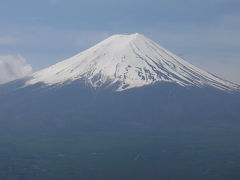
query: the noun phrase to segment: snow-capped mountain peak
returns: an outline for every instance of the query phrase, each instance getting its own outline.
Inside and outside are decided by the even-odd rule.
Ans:
[[[125,35],[114,35],[75,56],[35,73],[33,75],[26,83],[27,86],[41,82],[47,85],[55,85],[71,83],[76,80],[83,80],[89,85],[95,88],[100,87],[105,85],[114,87],[118,92],[126,89],[148,85],[158,82],[171,82],[176,83],[182,86],[199,86],[197,87],[209,86],[223,90],[234,90],[239,89],[239,86],[230,82],[221,79],[207,72],[196,67],[170,52],[144,36],[140,34],[136,33],[135,34]]]

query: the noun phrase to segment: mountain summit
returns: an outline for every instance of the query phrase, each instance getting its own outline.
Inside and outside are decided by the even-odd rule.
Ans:
[[[55,85],[60,85],[67,84],[76,80],[83,80],[86,84],[95,88],[105,86],[113,87],[117,91],[121,91],[126,89],[145,86],[158,82],[172,82],[187,87],[191,86],[202,87],[213,87],[222,90],[235,90],[239,89],[239,86],[230,82],[226,81],[198,68],[160,46],[151,40],[140,34],[136,33],[137,34],[123,35],[114,35],[92,47],[70,58],[33,74],[33,75],[26,83],[27,86],[41,82],[48,86]]]

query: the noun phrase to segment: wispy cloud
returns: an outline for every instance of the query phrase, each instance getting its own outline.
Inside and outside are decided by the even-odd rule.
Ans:
[[[2,46],[9,45],[15,45],[19,43],[21,41],[19,39],[14,37],[8,36],[4,36],[0,37],[0,45],[4,45]]]
[[[6,56],[0,56],[0,84],[4,83],[20,78],[22,78],[32,73],[32,67],[28,64],[24,58],[20,56],[15,56],[10,55]]]
[[[207,62],[205,63],[200,63],[197,65],[201,68],[203,68],[208,71],[224,79],[231,81],[235,83],[240,84],[240,73],[239,69],[240,65],[240,62],[227,63]],[[238,57],[239,60],[240,58],[240,57]],[[237,59],[237,57],[235,58]]]
[[[228,13],[230,14],[224,14],[218,17],[216,21],[211,24],[202,25],[190,24],[186,25],[185,29],[178,28],[174,28],[175,24],[167,23],[169,24],[161,24],[162,27],[168,26],[168,30],[147,30],[146,32],[154,39],[159,43],[183,58],[198,66],[223,78],[240,84],[240,55],[239,51],[240,43],[240,14]]]

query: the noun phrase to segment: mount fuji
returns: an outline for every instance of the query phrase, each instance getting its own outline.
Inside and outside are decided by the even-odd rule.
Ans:
[[[64,121],[71,118],[77,121],[95,122],[98,119],[105,120],[110,123],[113,123],[112,119],[118,119],[120,123],[135,121],[149,122],[147,118],[157,122],[164,120],[195,119],[221,118],[227,115],[235,119],[239,119],[239,98],[240,86],[230,82],[198,68],[170,52],[144,36],[137,33],[128,35],[114,35],[92,47],[68,59],[47,68],[39,71],[26,78],[14,81],[0,86],[0,119],[9,119],[13,120],[20,119],[39,119],[40,122],[44,119],[48,122],[54,119],[60,119]],[[89,117],[93,121],[88,121]]]
[[[76,80],[83,80],[88,85],[92,87],[97,88],[104,86],[113,87],[117,91],[121,91],[132,88],[140,87],[153,84],[159,82],[169,82],[178,84],[184,87],[194,86],[199,87],[203,87],[207,86],[216,88],[222,90],[229,91],[240,90],[239,86],[230,82],[226,81],[196,67],[170,52],[144,36],[137,33],[136,34],[124,35],[114,35],[94,46],[79,54],[59,63],[35,73],[33,75],[26,83],[27,86],[41,82],[48,86],[52,86],[68,84]]]

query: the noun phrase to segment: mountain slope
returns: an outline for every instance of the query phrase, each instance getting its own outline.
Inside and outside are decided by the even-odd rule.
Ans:
[[[86,84],[95,88],[105,86],[109,86],[113,88],[117,91],[121,91],[126,89],[148,85],[158,82],[173,82],[185,87],[193,86],[200,87],[213,87],[222,90],[232,91],[233,90],[240,90],[239,86],[230,82],[226,81],[196,67],[175,55],[142,35],[135,33],[137,34],[125,35],[114,35],[94,46],[79,54],[59,63],[35,73],[33,75],[26,83],[25,86],[36,84],[41,82],[48,86],[67,84],[76,80],[83,80]]]

